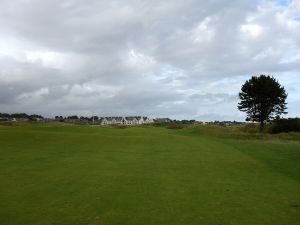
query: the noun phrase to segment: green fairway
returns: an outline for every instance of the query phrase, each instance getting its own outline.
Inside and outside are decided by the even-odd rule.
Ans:
[[[252,225],[300,225],[300,141],[290,141],[278,139],[265,140],[241,138],[220,137],[204,132],[193,132],[188,129],[174,130],[155,127],[132,127],[124,129],[113,127],[62,125],[52,125],[27,124],[18,126],[0,126],[0,225],[7,225],[118,225]]]

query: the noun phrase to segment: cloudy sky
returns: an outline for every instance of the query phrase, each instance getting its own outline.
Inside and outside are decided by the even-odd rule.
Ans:
[[[242,84],[253,75],[272,74],[288,91],[288,116],[300,116],[300,0],[261,1],[257,0],[210,0],[206,1],[194,0],[68,0],[0,0],[0,112],[16,112],[37,113],[46,116],[78,114],[87,116],[94,115],[106,116],[117,115],[145,115],[155,117],[167,117],[179,119],[216,120],[244,120],[245,115],[237,110],[238,93]]]

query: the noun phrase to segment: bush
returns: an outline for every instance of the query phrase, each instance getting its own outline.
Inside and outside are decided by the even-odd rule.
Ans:
[[[288,132],[300,132],[300,118],[290,118],[286,119],[281,119],[273,121],[269,129],[269,132],[275,134],[275,133]]]
[[[185,127],[183,125],[172,123],[173,124],[169,124],[166,128],[171,129],[182,129]]]
[[[259,132],[259,124],[251,123],[250,124],[246,124],[246,125],[240,127],[239,129],[243,132],[251,134],[254,134]]]

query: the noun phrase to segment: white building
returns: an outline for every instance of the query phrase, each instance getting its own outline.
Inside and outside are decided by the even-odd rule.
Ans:
[[[137,116],[134,116],[130,117],[104,117],[100,118],[100,124],[103,125],[136,125],[143,124],[152,123],[154,122],[153,119],[147,117]]]

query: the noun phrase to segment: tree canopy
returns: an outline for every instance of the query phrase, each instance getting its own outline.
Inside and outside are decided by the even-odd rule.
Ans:
[[[261,130],[262,130],[265,123],[275,118],[279,118],[281,114],[286,114],[286,106],[286,102],[287,94],[284,88],[273,76],[265,75],[258,76],[253,76],[242,85],[241,90],[239,94],[240,101],[238,104],[238,108],[239,110],[247,113],[246,121],[252,121],[259,122]]]

